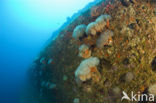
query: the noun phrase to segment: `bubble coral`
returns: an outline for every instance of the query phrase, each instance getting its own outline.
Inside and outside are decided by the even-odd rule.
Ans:
[[[97,30],[98,32],[102,32],[104,28],[107,24],[111,18],[111,17],[112,16],[108,15],[104,14],[106,15],[102,15],[97,18],[95,22],[97,23]]]
[[[97,26],[96,22],[92,22],[89,24],[88,25],[86,29],[86,33],[87,35],[91,34],[92,35],[96,35],[97,29],[96,28],[96,24]]]
[[[101,48],[105,45],[111,45],[112,43],[112,37],[114,34],[112,31],[108,30],[102,33],[101,34],[99,38],[97,40],[96,44],[98,48]]]
[[[86,81],[87,80],[92,78],[93,79],[97,81],[100,79],[99,73],[97,69],[97,65],[99,64],[100,60],[96,57],[91,57],[82,61],[77,69],[76,68],[75,75],[76,81],[77,83]]]
[[[72,37],[76,39],[77,40],[78,40],[84,36],[85,34],[86,29],[86,25],[82,24],[75,27],[77,28],[74,29]]]
[[[90,47],[85,44],[82,44],[79,48],[79,56],[85,58],[89,58],[91,55],[91,50],[88,48]]]
[[[97,18],[95,22],[91,22],[90,25],[89,23],[86,29],[86,33],[87,35],[91,34],[92,35],[96,35],[97,32],[102,32],[107,23],[111,18],[111,16],[106,14],[104,15],[102,15]]]
[[[102,15],[97,18],[96,21],[97,24],[101,25],[108,20],[112,19],[111,18],[111,16],[106,14],[104,15]]]

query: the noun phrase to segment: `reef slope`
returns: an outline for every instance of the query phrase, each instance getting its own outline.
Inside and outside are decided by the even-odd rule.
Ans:
[[[33,66],[29,71],[29,76],[30,80],[35,92],[31,94],[33,98],[32,100],[37,101],[37,103],[54,103],[55,100],[58,103],[121,103],[122,91],[124,91],[130,95],[131,91],[150,94],[149,88],[156,83],[156,39],[156,12],[154,3],[151,5],[150,1],[144,0],[114,0],[104,1],[102,0],[84,11],[83,11],[75,18],[65,27],[60,31],[57,38],[49,43],[49,44],[40,54],[38,58],[34,61]],[[111,19],[99,22],[103,24],[96,25],[95,27],[105,24],[101,32],[99,28],[96,28],[97,31],[95,35],[87,34],[84,30],[82,37],[77,39],[73,38],[73,31],[77,26],[82,24],[87,26],[92,22],[99,21],[96,19],[102,15],[109,15]],[[98,58],[99,61],[94,68],[88,66],[93,64],[86,64],[89,69],[84,69],[89,71],[90,75],[89,73],[85,78],[84,73],[79,73],[79,78],[77,78],[75,73],[80,65],[82,68],[78,71],[83,70],[83,66],[79,64],[85,65],[83,61],[90,57],[90,56]],[[80,57],[80,50],[79,47],[84,44],[87,49],[81,50],[83,54]],[[123,103],[131,103],[124,99]],[[106,37],[111,33],[112,33],[110,38]],[[88,28],[92,30],[92,28]],[[78,81],[76,79],[80,80]]]

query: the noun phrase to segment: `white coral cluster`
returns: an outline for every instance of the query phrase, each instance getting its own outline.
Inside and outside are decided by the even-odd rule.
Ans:
[[[91,50],[88,48],[90,47],[85,44],[82,44],[79,48],[79,56],[85,58],[89,58],[91,55]]]
[[[79,25],[74,29],[72,37],[76,39],[77,40],[84,36],[86,28],[86,25],[82,24],[80,25]]]
[[[85,60],[82,61],[77,69],[76,68],[75,75],[76,81],[79,82],[79,81],[83,82],[87,80],[92,78],[92,80],[99,81],[100,77],[100,74],[97,69],[97,65],[99,64],[100,60],[96,57],[91,57],[91,51],[89,47],[85,44],[84,44],[79,47],[79,56],[85,58]],[[74,29],[73,36],[75,39],[79,39],[85,35],[85,34],[90,35],[96,35],[97,33],[98,32],[103,32],[102,34],[100,36],[98,40],[97,41],[97,46],[101,48],[102,47],[107,43],[110,43],[108,42],[110,38],[111,37],[113,36],[113,32],[109,31],[104,32],[102,31],[104,31],[104,29],[107,24],[111,18],[109,15],[102,15],[98,17],[95,21],[96,22],[92,22],[86,27],[84,24],[80,25],[79,25]],[[87,57],[89,59],[86,59]]]
[[[90,35],[96,35],[97,32],[102,32],[105,26],[106,26],[107,20],[108,22],[111,18],[111,16],[106,14],[104,15],[102,15],[97,18],[95,22],[91,22],[91,23],[87,25],[89,26],[87,26],[83,24],[79,25],[74,29],[72,37],[76,39],[76,40],[79,39],[85,35],[85,33],[88,35],[92,34]]]
[[[102,48],[104,45],[108,45],[112,43],[112,37],[114,34],[112,31],[108,30],[106,31],[101,33],[100,37],[98,38],[96,44],[98,48]]]
[[[90,35],[96,35],[97,32],[102,32],[105,26],[106,26],[107,20],[108,22],[111,18],[111,16],[106,14],[104,15],[102,15],[97,18],[95,22],[91,22],[90,25],[89,23],[86,29],[86,34],[88,35],[92,34]]]
[[[91,57],[87,59],[86,59],[81,62],[79,66],[75,72],[76,81],[81,80],[81,81],[85,81],[91,78],[91,68],[94,67],[95,67],[99,64],[100,60],[96,57]]]
[[[96,35],[97,29],[96,25],[97,26],[96,22],[90,22],[92,23],[88,24],[86,31],[86,34],[89,35],[89,34]]]

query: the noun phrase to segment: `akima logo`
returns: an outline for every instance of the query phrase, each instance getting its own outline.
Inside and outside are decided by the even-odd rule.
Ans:
[[[133,90],[131,93],[131,97],[128,96],[126,92],[123,91],[122,94],[123,92],[123,97],[121,99],[122,102],[124,99],[130,101],[154,101],[154,95],[152,94],[140,94],[140,92],[139,92],[136,94],[134,94]]]

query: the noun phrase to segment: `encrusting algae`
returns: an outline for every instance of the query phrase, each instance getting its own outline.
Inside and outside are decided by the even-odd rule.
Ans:
[[[132,91],[136,93],[140,92],[141,94],[146,93],[146,94],[155,93],[156,89],[156,59],[155,61],[156,55],[156,9],[153,7],[156,7],[154,2],[152,2],[152,6],[150,0],[101,0],[99,2],[82,12],[60,31],[58,37],[49,44],[40,55],[38,59],[34,61],[35,67],[31,68],[29,73],[34,89],[36,93],[30,95],[37,98],[38,103],[43,103],[43,101],[50,101],[45,103],[61,103],[121,103],[122,91],[125,91],[129,96]],[[51,83],[54,85],[42,86],[42,81],[50,81],[47,83]],[[122,103],[134,103],[127,100],[123,100]],[[143,101],[144,103],[148,103],[148,101]],[[49,86],[53,89],[48,89]]]

